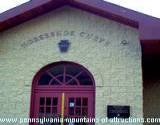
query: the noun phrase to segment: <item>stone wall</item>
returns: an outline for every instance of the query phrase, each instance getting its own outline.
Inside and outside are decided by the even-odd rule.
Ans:
[[[131,105],[131,117],[142,117],[142,86],[141,51],[139,39],[139,35],[137,30],[128,26],[88,13],[84,11],[67,7],[63,7],[54,11],[15,27],[4,32],[0,33],[0,87],[1,85],[0,98],[0,116],[4,116],[25,117],[29,116],[30,100],[32,79],[38,70],[48,64],[58,61],[72,61],[81,64],[89,70],[93,74],[96,85],[96,117],[105,117],[107,105]],[[70,41],[71,45],[68,53],[60,53],[58,46],[59,41],[66,39]]]

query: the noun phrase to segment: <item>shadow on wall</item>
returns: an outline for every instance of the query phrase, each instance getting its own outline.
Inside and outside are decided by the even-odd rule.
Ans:
[[[144,82],[144,105],[143,103],[144,107],[144,117],[147,118],[159,118],[160,116],[160,77],[159,80],[148,80]],[[147,123],[144,125],[157,125],[157,123]]]
[[[143,80],[144,78],[143,87],[144,87],[143,92],[143,105],[144,117],[147,118],[160,118],[160,64],[160,55],[143,55]],[[143,125],[159,125],[156,123],[146,123]]]

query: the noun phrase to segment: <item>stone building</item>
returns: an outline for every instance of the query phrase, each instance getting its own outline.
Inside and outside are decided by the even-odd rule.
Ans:
[[[43,117],[59,117],[63,118],[70,117],[76,117],[98,118],[113,117],[126,118],[131,117],[135,118],[152,117],[157,117],[160,115],[159,98],[160,78],[159,74],[160,34],[160,19],[152,17],[124,8],[99,0],[44,0],[33,0],[29,2],[0,14],[0,92],[0,117],[34,118]],[[101,121],[94,123],[78,123],[75,125],[102,125]],[[23,124],[28,125],[28,123],[12,123],[16,125]],[[111,123],[106,122],[105,125],[110,125]],[[39,125],[36,123],[30,123],[32,125]],[[133,123],[120,123],[129,125]],[[136,125],[141,125],[144,123],[136,123]],[[61,124],[69,124],[61,122]]]

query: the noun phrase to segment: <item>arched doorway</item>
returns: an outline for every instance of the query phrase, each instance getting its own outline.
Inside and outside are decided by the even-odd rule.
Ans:
[[[94,118],[95,116],[95,86],[94,79],[91,73],[85,68],[83,66],[76,63],[65,61],[61,61],[63,62],[58,62],[51,64],[48,65],[42,68],[35,76],[33,80],[32,87],[31,101],[30,116],[32,118],[64,118],[83,118],[85,117],[90,118]],[[88,123],[77,123],[73,125],[92,125],[94,124]],[[46,123],[48,124],[43,124],[46,125],[58,125],[61,123]],[[32,123],[29,125],[39,125],[36,123]],[[68,123],[64,123],[64,125],[68,125]]]

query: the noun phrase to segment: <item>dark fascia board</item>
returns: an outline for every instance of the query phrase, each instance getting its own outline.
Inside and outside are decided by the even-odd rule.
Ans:
[[[0,15],[0,32],[1,32],[15,26],[32,19],[37,17],[38,16],[39,16],[53,10],[62,6],[65,4],[64,0],[32,0],[28,2],[16,7],[5,12],[1,14]]]
[[[74,0],[74,2],[72,2],[72,5],[78,6],[79,8],[87,10],[91,12],[99,14],[99,15],[107,17],[107,18],[115,20],[115,21],[129,25],[133,27],[138,27],[140,34],[140,39],[143,40],[154,40],[152,39],[159,40],[160,38],[160,19],[150,16],[134,11],[123,7],[117,6],[119,5],[112,4],[102,0],[91,0],[93,1],[87,0]]]
[[[143,14],[129,9],[124,8],[114,4],[112,4],[102,0],[31,0],[31,1],[21,5],[17,7],[0,14],[0,31],[3,31],[14,26],[22,23],[36,17],[48,12],[65,5],[69,5],[73,7],[81,9],[107,18],[127,25],[134,27],[138,29],[140,34],[140,40],[144,41],[145,40],[160,40],[160,19]]]

